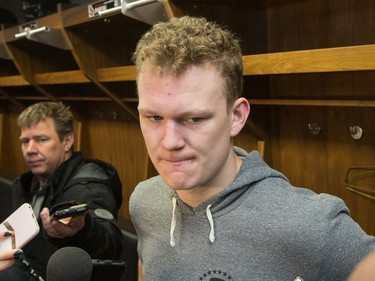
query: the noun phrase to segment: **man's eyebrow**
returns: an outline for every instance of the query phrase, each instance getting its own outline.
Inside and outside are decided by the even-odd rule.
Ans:
[[[204,109],[201,109],[197,110],[191,110],[179,113],[181,114],[178,114],[182,117],[188,116],[186,117],[195,116],[211,116],[213,113],[209,110]]]
[[[19,139],[22,140],[31,139],[46,138],[50,138],[50,137],[44,134],[39,134],[41,135],[34,135],[31,137],[26,136],[24,137],[20,136]]]
[[[150,115],[158,115],[155,111],[145,108],[139,108],[137,109],[139,113]]]
[[[213,114],[212,113],[210,110],[204,109],[199,109],[195,110],[191,110],[183,111],[179,113],[178,114],[179,117],[192,116],[201,115],[205,115],[209,116]],[[138,112],[143,114],[152,115],[158,115],[163,116],[159,113],[158,113],[153,110],[144,108],[138,108]]]

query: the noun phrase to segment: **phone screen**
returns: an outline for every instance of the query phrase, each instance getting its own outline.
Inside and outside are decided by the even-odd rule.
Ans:
[[[22,205],[13,213],[5,220],[1,223],[0,228],[1,230],[6,231],[14,232],[14,236],[12,236],[0,241],[0,251],[5,250],[13,249],[22,247],[33,238],[38,234],[40,229],[32,208],[30,204],[26,203]]]

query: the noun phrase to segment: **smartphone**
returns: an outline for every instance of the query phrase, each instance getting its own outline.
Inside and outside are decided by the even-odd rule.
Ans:
[[[88,205],[86,204],[79,204],[81,205],[76,205],[71,207],[53,212],[51,216],[51,220],[57,219],[58,220],[66,218],[73,217],[80,214],[85,213],[87,210],[88,212]]]
[[[26,244],[39,233],[40,229],[32,208],[30,204],[26,203],[22,205],[6,219],[1,223],[0,228],[3,231],[7,231],[14,232],[14,236],[8,237],[0,241],[0,251],[13,249],[18,248],[22,248]]]
[[[98,281],[107,280],[116,281],[123,280],[123,275],[126,270],[127,266],[125,262],[126,261],[118,260],[108,260],[92,259],[93,268],[92,275],[90,281]]]

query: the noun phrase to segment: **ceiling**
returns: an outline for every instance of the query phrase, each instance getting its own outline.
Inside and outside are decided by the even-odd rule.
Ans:
[[[75,4],[80,4],[92,2],[99,2],[100,0],[95,1],[91,0],[0,0],[0,9],[3,9],[9,12],[14,16],[17,21],[18,25],[19,24],[23,23],[29,20],[25,15],[26,14],[23,10],[22,6],[23,2],[28,3],[32,5],[35,5],[36,3],[40,3],[43,5],[52,5],[48,3],[57,3],[59,2]],[[0,19],[0,23],[4,23],[6,25],[1,17]],[[52,4],[53,7],[58,4]],[[4,14],[0,13],[0,16]]]
[[[18,21],[20,23],[24,22],[25,20],[22,9],[22,0],[0,0],[0,8],[6,10],[14,15],[14,16]],[[0,19],[1,22],[4,22],[2,21],[4,20]]]

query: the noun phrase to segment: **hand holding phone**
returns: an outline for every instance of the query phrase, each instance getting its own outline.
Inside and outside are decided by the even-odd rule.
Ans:
[[[39,225],[35,216],[32,208],[30,204],[26,203],[21,205],[18,209],[2,222],[0,226],[0,230],[3,231],[13,232],[14,236],[10,236],[0,241],[0,251],[13,249],[17,248],[21,248],[39,233]]]
[[[73,236],[85,226],[85,219],[88,208],[87,204],[80,204],[67,202],[63,202],[53,206],[50,210],[47,208],[43,208],[40,214],[40,217],[46,234],[50,237],[58,239],[62,239]]]
[[[56,211],[51,214],[51,220],[55,220],[55,219],[59,220],[67,218],[70,218],[86,212],[88,211],[88,205],[86,204],[81,204],[79,205],[72,206],[70,207],[65,209],[59,210]]]

